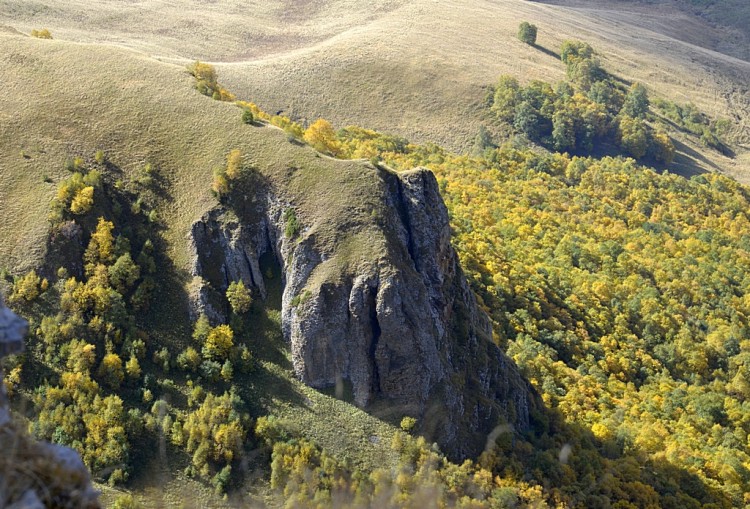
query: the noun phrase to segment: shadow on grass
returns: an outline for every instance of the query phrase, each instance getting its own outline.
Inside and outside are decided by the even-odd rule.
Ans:
[[[680,141],[673,139],[673,143],[675,147],[675,157],[671,166],[678,174],[689,177],[705,173],[707,171],[700,167],[699,162],[706,166],[716,170],[720,169],[718,166],[701,154]]]
[[[540,45],[534,44],[532,47],[549,56],[559,61],[560,59],[560,54],[548,48],[544,47]]]

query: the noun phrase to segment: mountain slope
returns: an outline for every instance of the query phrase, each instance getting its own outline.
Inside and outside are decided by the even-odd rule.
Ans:
[[[621,2],[594,5],[566,2],[555,5],[519,0],[384,1],[366,6],[355,1],[322,2],[291,6],[281,3],[258,2],[249,6],[228,0],[210,5],[188,3],[177,12],[167,5],[153,3],[176,30],[175,34],[150,22],[149,10],[124,7],[105,2],[65,3],[47,0],[36,11],[14,7],[11,1],[0,7],[0,20],[25,32],[45,25],[61,38],[131,46],[165,60],[183,63],[198,58],[215,62],[228,88],[260,104],[264,109],[311,122],[320,115],[340,126],[357,123],[422,142],[433,141],[454,149],[469,149],[480,125],[488,122],[481,109],[485,88],[504,73],[555,82],[564,77],[557,56],[562,39],[584,39],[602,54],[605,68],[626,81],[644,81],[655,96],[694,104],[713,117],[729,117],[736,125],[730,136],[739,146],[734,159],[707,150],[686,139],[684,153],[691,161],[692,170],[723,171],[746,181],[750,163],[748,157],[750,101],[746,84],[750,75],[750,63],[711,50],[712,41],[725,40],[725,31],[668,3],[639,10]],[[524,19],[539,25],[539,50],[515,40],[518,23]],[[184,16],[189,14],[192,20],[187,28]]]
[[[153,311],[136,318],[155,359],[161,347],[176,352],[190,344],[188,288],[199,294],[192,318],[203,312],[216,324],[231,321],[224,296],[230,283],[242,281],[259,297],[268,298],[271,285],[283,284],[281,303],[268,303],[269,309],[278,306],[288,346],[274,345],[282,352],[259,358],[267,375],[253,375],[252,388],[283,371],[289,395],[276,386],[280,397],[314,406],[327,398],[307,395],[291,377],[288,354],[298,379],[321,390],[344,383],[352,387],[352,402],[394,425],[405,415],[418,419],[418,430],[440,444],[453,458],[475,456],[484,448],[487,435],[500,420],[520,432],[530,428],[530,413],[540,410],[534,391],[492,341],[490,326],[467,285],[450,242],[448,216],[434,177],[426,169],[400,175],[364,162],[333,160],[292,139],[273,126],[243,124],[239,108],[199,95],[184,68],[151,60],[130,50],[4,35],[2,64],[9,72],[0,145],[2,177],[0,192],[9,221],[0,225],[0,260],[16,275],[35,267],[55,284],[62,264],[83,281],[85,273],[69,260],[82,248],[65,241],[48,240],[48,210],[57,184],[66,177],[65,159],[102,151],[96,162],[115,189],[125,188],[149,163],[164,182],[156,224],[163,236]],[[243,176],[219,206],[210,191],[212,167],[222,165],[230,148],[244,153]],[[387,437],[393,430],[343,402],[332,402],[336,412],[360,421],[351,430],[366,426]],[[363,448],[352,436],[331,446],[340,459]],[[299,433],[323,444],[330,442],[329,428],[322,432],[314,424]],[[251,339],[262,327],[259,323],[236,337],[261,352],[270,350],[269,345],[255,345]],[[258,402],[258,411],[284,415],[284,405]],[[300,225],[291,234],[288,225],[290,210]],[[263,393],[246,386],[254,401],[264,398]],[[261,271],[263,255],[271,255],[270,264]],[[83,226],[97,218],[75,217]],[[106,203],[97,210],[117,209]]]

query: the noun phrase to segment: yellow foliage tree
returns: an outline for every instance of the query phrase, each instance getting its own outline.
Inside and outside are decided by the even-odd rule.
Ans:
[[[14,288],[13,299],[23,299],[28,302],[35,300],[48,285],[47,280],[42,278],[33,270],[24,276],[16,280],[14,284]]]
[[[90,211],[94,202],[94,188],[90,185],[79,190],[76,194],[71,203],[70,209],[73,214],[79,215],[84,214]]]
[[[227,156],[227,163],[226,170],[225,174],[228,179],[233,180],[239,177],[242,166],[242,152],[238,149],[232,149]]]
[[[112,232],[114,228],[114,224],[100,216],[97,226],[96,231],[91,235],[91,239],[87,248],[85,256],[87,263],[98,263],[96,262],[107,263],[113,261],[114,255],[114,238]]]
[[[304,135],[304,140],[314,148],[321,152],[336,156],[339,152],[341,148],[332,125],[326,119],[319,119],[309,126]]]
[[[654,158],[658,161],[668,165],[673,161],[675,154],[675,148],[668,134],[663,131],[658,131],[652,135],[652,149],[654,154]]]
[[[134,355],[126,364],[126,371],[128,376],[132,379],[138,379],[142,373],[141,368],[137,358]]]
[[[105,355],[98,370],[98,376],[113,389],[118,389],[124,379],[124,374],[121,357],[114,353],[110,353]]]
[[[206,340],[203,350],[205,357],[212,359],[221,359],[223,360],[227,358],[233,346],[233,330],[227,325],[219,325],[211,330]]]

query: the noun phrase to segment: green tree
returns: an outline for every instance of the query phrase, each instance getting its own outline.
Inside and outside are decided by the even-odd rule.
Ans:
[[[595,56],[593,48],[589,44],[579,41],[567,40],[563,42],[561,49],[561,59],[566,65],[566,71],[569,79],[579,85],[583,89],[588,91],[594,82],[601,80],[605,77],[598,60]]]
[[[226,292],[226,296],[234,312],[238,314],[243,314],[249,311],[252,301],[250,291],[245,286],[243,281],[234,281],[229,286]]]
[[[247,109],[243,109],[242,117],[242,122],[249,125],[253,125],[255,121],[255,118],[251,110],[246,108]]]
[[[520,90],[520,86],[518,82],[514,77],[507,75],[502,75],[495,87],[493,99],[492,110],[498,118],[507,122],[512,122],[515,115],[516,108],[521,99]]]
[[[289,238],[293,238],[300,232],[301,226],[297,218],[295,210],[293,208],[289,208],[285,210],[283,218],[285,221],[285,235]]]
[[[553,121],[552,140],[554,149],[561,152],[565,151],[574,150],[576,146],[576,142],[574,120],[566,109],[560,108],[553,116]]]
[[[593,48],[588,44],[581,41],[569,40],[564,40],[561,49],[561,59],[563,63],[568,64],[581,59],[589,59],[593,58],[594,54]]]
[[[227,383],[231,382],[234,372],[234,370],[231,362],[228,358],[222,366],[220,374],[222,379]]]
[[[618,130],[618,140],[621,147],[629,154],[636,159],[640,159],[646,154],[649,144],[648,132],[643,121],[639,119],[626,116],[620,118]]]
[[[192,347],[187,348],[177,356],[177,365],[182,369],[186,371],[192,372],[196,371],[201,362],[201,358],[199,353]]]
[[[609,80],[601,80],[592,84],[587,94],[588,98],[595,102],[604,106],[610,113],[615,114],[621,110],[624,98],[622,93],[614,87]]]
[[[537,34],[537,26],[524,21],[520,24],[517,36],[519,40],[525,43],[533,46],[536,42]]]
[[[209,321],[206,315],[202,313],[198,318],[194,325],[192,337],[195,342],[200,345],[204,344],[208,336],[211,331],[211,326]]]
[[[641,83],[634,83],[630,88],[625,98],[621,112],[621,113],[630,117],[640,119],[644,118],[649,108],[649,100],[646,88]]]
[[[529,101],[523,101],[516,107],[516,111],[513,123],[514,128],[518,131],[525,134],[530,139],[536,139],[539,134],[539,119],[538,112]]]
[[[474,153],[478,155],[483,154],[486,149],[494,147],[493,146],[492,138],[486,128],[483,125],[479,127],[478,133],[474,141]]]
[[[110,283],[117,291],[123,295],[131,289],[140,276],[140,267],[132,261],[131,254],[127,252],[115,260],[115,263],[108,268],[109,278]]]

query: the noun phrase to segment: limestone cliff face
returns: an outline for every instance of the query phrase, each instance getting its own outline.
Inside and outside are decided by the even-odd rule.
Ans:
[[[385,207],[375,229],[368,234],[368,241],[382,243],[383,249],[372,259],[336,264],[338,254],[320,246],[313,228],[290,240],[284,233],[283,210],[295,198],[278,190],[268,191],[251,225],[238,220],[222,208],[212,210],[193,226],[190,238],[194,251],[194,308],[219,322],[225,318],[226,304],[220,296],[232,280],[242,280],[265,296],[265,285],[258,261],[263,254],[272,254],[281,265],[283,278],[282,321],[284,335],[291,345],[295,374],[312,387],[350,386],[355,404],[374,411],[390,408],[396,416],[410,415],[418,418],[422,433],[438,443],[454,459],[477,454],[485,444],[487,434],[498,424],[507,423],[519,430],[529,426],[529,410],[537,404],[534,393],[505,355],[492,343],[489,319],[478,307],[451,246],[448,214],[433,174],[424,168],[402,173],[379,170],[379,188],[374,190]]]
[[[99,509],[98,493],[93,489],[88,471],[76,452],[69,448],[44,442],[36,442],[28,436],[24,428],[12,419],[3,382],[3,372],[0,366],[0,448],[3,452],[0,458],[0,506],[9,509],[34,509],[48,507],[58,507],[62,509]],[[28,325],[5,306],[0,295],[0,358],[23,351],[23,338]]]

